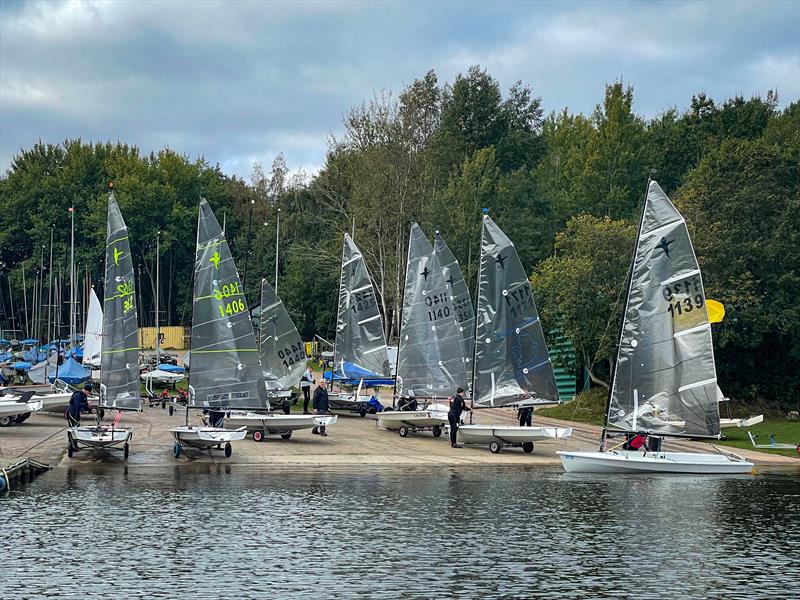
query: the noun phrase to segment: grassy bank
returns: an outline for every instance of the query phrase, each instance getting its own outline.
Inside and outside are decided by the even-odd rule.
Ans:
[[[775,442],[780,443],[787,443],[796,444],[800,443],[800,424],[796,421],[790,421],[785,420],[768,420],[748,428],[736,428],[726,429],[722,431],[727,439],[715,443],[722,445],[771,453],[794,457],[800,457],[795,449],[776,450],[766,449],[757,449],[753,447],[747,435],[748,431],[759,438],[755,441],[759,444],[768,444],[770,440],[770,434],[775,434]]]
[[[603,388],[594,388],[577,396],[574,400],[567,402],[555,407],[537,409],[536,414],[542,416],[603,426],[608,391]]]

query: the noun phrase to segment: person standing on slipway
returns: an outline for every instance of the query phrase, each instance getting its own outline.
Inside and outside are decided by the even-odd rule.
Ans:
[[[303,393],[304,398],[303,403],[303,414],[310,414],[308,410],[311,395],[310,392],[311,387],[315,382],[312,370],[309,366],[300,379],[300,387]]]

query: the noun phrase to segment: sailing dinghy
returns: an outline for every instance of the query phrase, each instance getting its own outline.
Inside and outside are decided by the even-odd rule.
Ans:
[[[552,365],[528,278],[513,243],[488,215],[484,214],[482,223],[480,265],[478,277],[475,338],[473,363],[472,404],[474,408],[510,407],[515,408],[558,402],[559,398]],[[571,428],[483,424],[461,425],[457,431],[457,442],[467,444],[487,444],[492,453],[499,453],[503,447],[520,447],[527,453],[533,452],[535,442],[561,439],[571,435]]]
[[[105,304],[100,329],[103,333],[101,343],[100,396],[99,405],[101,409],[140,411],[140,396],[138,378],[138,329],[134,285],[134,274],[127,229],[112,189],[109,195],[108,206],[104,300]],[[125,459],[129,454],[129,442],[132,436],[132,429],[118,426],[123,413],[119,412],[111,424],[102,424],[99,419],[97,425],[70,427],[67,432],[69,457],[82,448],[106,450],[112,449],[122,451]]]
[[[331,425],[338,419],[334,416],[289,414],[289,400],[292,386],[298,383],[306,367],[306,355],[303,341],[284,305],[269,283],[263,278],[261,287],[260,342],[260,358],[266,383],[267,397],[271,406],[279,403],[284,405],[284,414],[232,411],[226,417],[228,424],[234,427],[244,426],[251,432],[255,441],[261,441],[269,434],[280,435],[282,439],[290,439],[293,431]]]
[[[382,320],[378,307],[377,297],[363,255],[349,235],[345,232],[341,268],[333,367],[330,374],[331,384],[335,381],[357,383],[356,393],[341,392],[329,394],[329,403],[331,410],[357,412],[363,417],[371,410],[369,402],[371,397],[361,394],[361,388],[370,385],[392,384],[387,349]]]
[[[444,272],[433,249],[419,226],[413,222],[410,234],[403,301],[403,308],[397,361],[395,395],[401,410],[383,411],[378,416],[379,425],[390,430],[397,430],[402,438],[410,432],[430,430],[434,437],[439,437],[447,423],[448,405],[437,404],[437,400],[446,400],[455,394],[458,388],[466,385],[466,373],[461,336],[451,293],[448,289]],[[425,406],[417,407],[418,400],[425,402]]]
[[[189,400],[186,407],[186,425],[170,428],[175,440],[173,454],[177,459],[186,447],[205,450],[224,449],[226,458],[232,455],[231,442],[243,439],[247,432],[245,427],[230,429],[214,426],[221,421],[221,415],[230,410],[269,410],[269,404],[265,394],[264,379],[251,319],[240,279],[224,233],[206,200],[201,198],[198,216],[191,343],[191,368],[189,372]],[[208,412],[211,417],[211,426],[189,426],[188,409],[200,409]]]
[[[33,391],[29,391],[18,394],[4,393],[0,398],[0,427],[6,427],[16,423],[18,424],[23,422],[29,418],[31,414],[42,409],[42,403],[41,399],[36,399]]]
[[[612,385],[610,390],[600,451],[558,452],[567,472],[634,473],[643,472],[728,474],[752,472],[753,465],[737,455],[663,452],[660,443],[664,437],[720,438],[719,402],[711,331],[701,273],[684,219],[655,181],[650,181],[641,217],[630,273],[630,278]],[[650,437],[644,451],[605,447],[607,433],[621,433],[627,439],[637,433]]]

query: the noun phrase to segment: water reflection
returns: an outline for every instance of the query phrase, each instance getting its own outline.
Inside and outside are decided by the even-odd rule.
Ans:
[[[564,476],[560,471],[535,469],[429,469],[285,472],[227,465],[199,464],[192,467],[110,469],[102,465],[53,471],[25,491],[0,502],[6,540],[0,598],[35,597],[56,592],[63,597],[248,597],[369,596],[385,598],[414,597],[536,597],[583,598],[619,592],[621,596],[714,597],[729,592],[737,597],[798,597],[796,548],[800,546],[800,518],[797,511],[800,483],[796,476],[693,477],[647,476]]]

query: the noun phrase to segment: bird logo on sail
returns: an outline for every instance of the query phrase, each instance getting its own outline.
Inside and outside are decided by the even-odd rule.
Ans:
[[[505,261],[507,257],[500,255],[498,255],[495,259],[497,265],[503,270],[505,270],[504,267],[504,261]]]
[[[123,251],[118,250],[116,246],[114,246],[113,251],[113,258],[115,266],[119,266],[119,258],[123,256]]]
[[[676,240],[667,240],[666,237],[662,237],[659,244],[654,248],[663,250],[665,255],[670,258],[669,248],[670,244],[674,243]]]
[[[219,252],[215,250],[213,254],[209,260],[214,266],[217,271],[220,260],[220,257]]]
[[[427,265],[424,270],[421,273],[421,274],[424,278],[425,281],[427,281],[427,278],[430,273],[429,268],[428,270]]]

